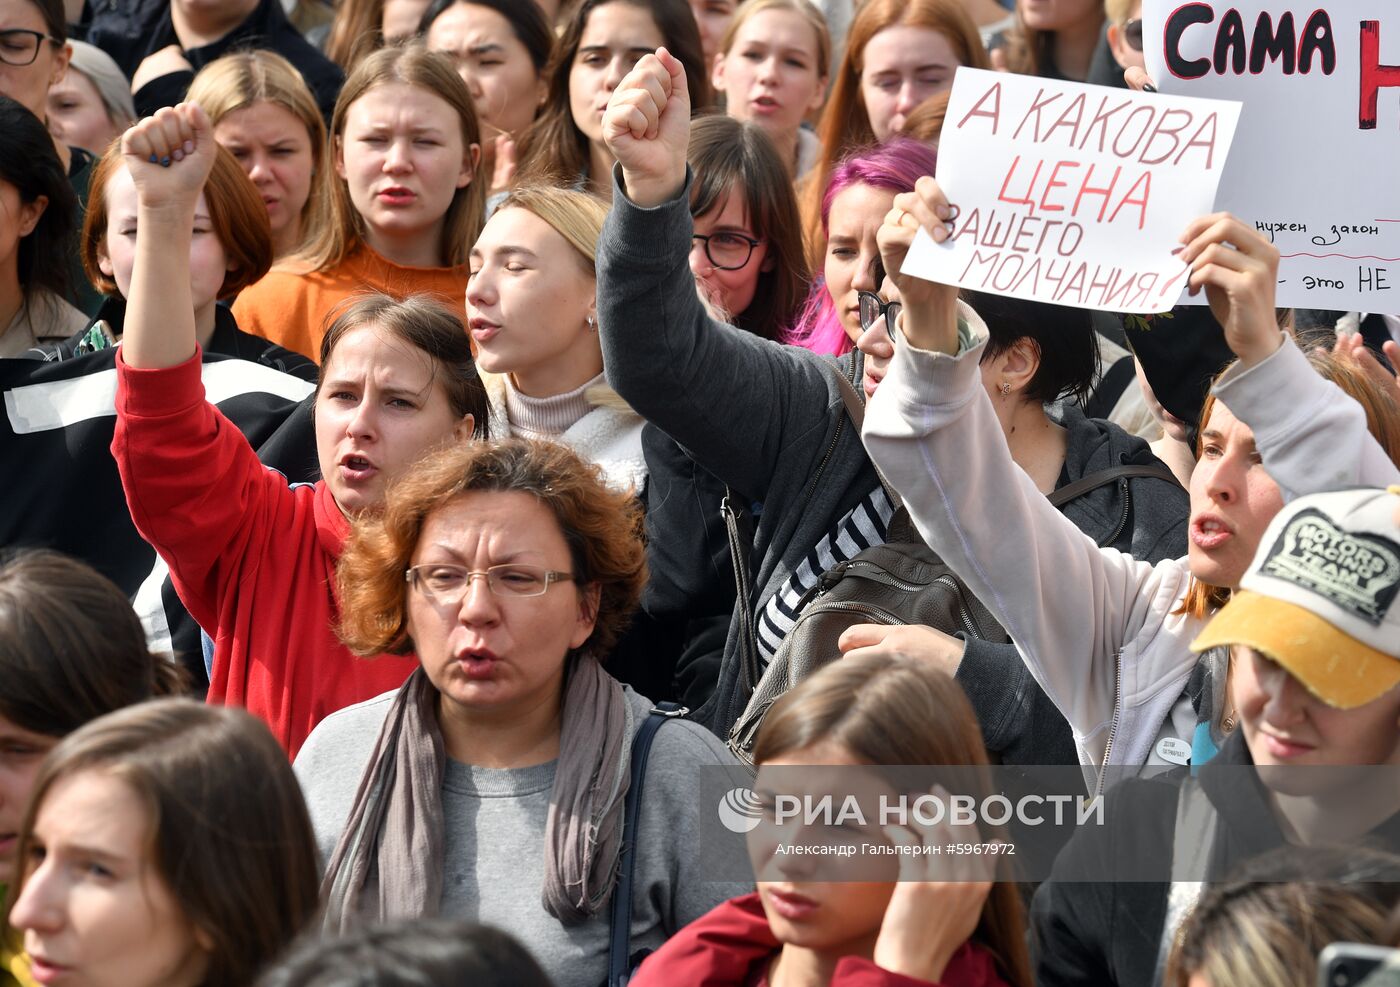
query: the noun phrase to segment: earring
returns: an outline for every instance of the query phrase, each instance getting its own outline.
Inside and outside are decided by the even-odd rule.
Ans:
[[[1012,389],[1011,384],[1007,381],[1002,381],[999,386],[1000,393],[1004,398],[1010,395]]]
[[[596,332],[596,323],[595,319],[591,314],[585,318],[588,332]]]

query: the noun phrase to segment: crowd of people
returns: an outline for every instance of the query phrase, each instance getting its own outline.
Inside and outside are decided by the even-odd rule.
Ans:
[[[9,497],[0,543],[0,987],[342,987],[479,983],[534,987],[1032,987],[1306,987],[1332,944],[1400,948],[1400,705],[1400,321],[1384,313],[1302,312],[1276,307],[1280,255],[1267,236],[1227,212],[1182,219],[1188,297],[1167,323],[962,290],[902,273],[915,233],[954,237],[962,208],[936,182],[940,130],[960,66],[1136,89],[1147,87],[1139,0],[0,0],[0,441]],[[859,832],[900,861],[841,876],[810,848],[856,831],[783,816],[772,788],[784,769],[817,770],[828,795],[851,768],[897,794],[910,767],[969,776],[982,796],[1053,767],[1105,822],[1063,833],[1043,875],[997,853],[940,856],[939,846],[1009,846],[1000,823],[908,820]],[[757,791],[749,840],[706,795],[718,777]]]

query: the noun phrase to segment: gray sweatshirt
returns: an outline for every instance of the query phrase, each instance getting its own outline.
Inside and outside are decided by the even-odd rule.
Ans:
[[[556,762],[519,769],[486,769],[447,760],[442,793],[445,829],[445,860],[424,865],[444,867],[442,916],[486,923],[507,930],[525,944],[557,987],[597,987],[607,975],[609,922],[606,913],[583,924],[567,928],[543,909],[544,835]],[[684,720],[664,724],[656,735],[648,762],[641,808],[633,890],[632,950],[658,947],[668,936],[728,898],[750,892],[753,887],[709,880],[705,871],[714,842],[724,832],[714,825],[703,826],[704,852],[699,852],[702,824],[695,796],[700,766],[735,763],[728,751],[706,730]],[[323,865],[343,832],[357,789],[395,691],[333,713],[315,728],[293,765],[306,798]],[[639,725],[652,703],[627,690]],[[743,837],[735,837],[731,853],[744,855]]]
[[[753,592],[746,605],[755,614],[790,577],[796,565],[880,482],[847,415],[830,360],[801,348],[785,346],[710,320],[700,303],[688,262],[693,222],[689,211],[689,171],[686,186],[674,199],[648,210],[629,201],[615,174],[613,203],[598,247],[597,274],[600,336],[609,383],[633,409],[673,438],[704,468],[749,502],[763,503],[752,545]],[[725,736],[747,702],[747,691],[738,688],[741,600],[729,627],[718,688],[693,718]],[[838,362],[850,380],[860,381],[859,353],[853,353]]]

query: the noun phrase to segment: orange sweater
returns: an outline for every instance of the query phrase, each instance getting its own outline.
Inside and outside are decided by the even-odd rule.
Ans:
[[[240,328],[319,362],[321,343],[328,321],[328,316],[343,301],[356,293],[377,290],[401,297],[426,294],[436,296],[465,322],[465,294],[469,267],[433,268],[404,267],[391,262],[364,244],[340,264],[327,270],[305,274],[274,270],[238,295],[232,310]]]

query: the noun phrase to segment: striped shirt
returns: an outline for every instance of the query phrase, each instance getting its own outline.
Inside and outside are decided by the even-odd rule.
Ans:
[[[757,644],[761,661],[766,666],[796,622],[799,601],[818,581],[824,572],[839,563],[847,561],[866,549],[884,543],[889,522],[896,509],[882,487],[878,486],[856,505],[802,560],[789,578],[769,600],[762,610],[757,626]]]

